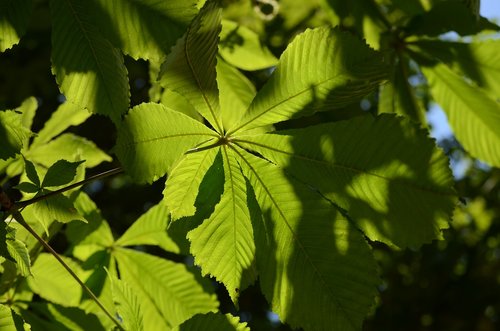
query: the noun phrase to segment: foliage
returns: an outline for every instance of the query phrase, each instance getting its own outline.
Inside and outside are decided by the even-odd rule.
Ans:
[[[471,209],[460,211],[448,155],[430,137],[424,113],[431,97],[444,108],[456,137],[467,153],[493,167],[500,167],[500,122],[498,41],[474,37],[449,42],[440,35],[451,30],[461,35],[481,35],[500,28],[478,14],[478,1],[309,1],[208,1],[53,0],[46,2],[2,2],[0,10],[0,49],[6,57],[24,46],[23,38],[31,38],[28,24],[31,11],[44,9],[51,21],[51,71],[63,101],[43,115],[44,99],[26,98],[20,106],[0,95],[0,171],[7,191],[1,193],[3,222],[0,228],[1,273],[0,286],[1,330],[70,330],[248,330],[262,327],[243,318],[244,295],[258,289],[274,314],[291,328],[309,330],[360,330],[377,303],[388,252],[414,250],[449,236],[451,219],[467,219],[468,212],[479,222],[476,243],[488,231],[494,217],[483,211],[484,201],[476,197]],[[148,78],[142,96],[135,89],[141,81],[132,79],[135,69],[148,64]],[[119,202],[113,213],[106,202],[95,204],[104,184],[108,195],[117,194]],[[121,166],[126,174],[109,179],[116,169],[85,178],[88,171],[102,171],[110,161]],[[136,199],[149,203],[142,214],[135,210],[132,222],[125,211]],[[105,143],[97,144],[80,133],[86,124],[94,135],[105,132]],[[163,196],[144,200],[143,191],[163,192]],[[410,83],[412,77],[420,77],[417,84]]]

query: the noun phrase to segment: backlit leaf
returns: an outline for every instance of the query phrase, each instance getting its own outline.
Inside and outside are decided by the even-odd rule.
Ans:
[[[92,112],[109,116],[115,123],[119,123],[121,115],[125,113],[129,104],[129,90],[127,72],[122,55],[102,35],[92,20],[88,4],[83,0],[50,0],[52,24],[52,70],[54,74],[62,92],[69,101],[87,109]]]
[[[287,48],[281,57],[279,63],[270,79],[257,94],[244,117],[229,132],[248,130],[286,120],[312,114],[317,111],[322,111],[340,108],[360,99],[373,90],[386,78],[388,72],[381,56],[355,37],[338,29],[333,29],[324,27],[307,31],[297,37]]]
[[[255,247],[251,221],[246,199],[247,194],[245,180],[233,152],[224,146],[221,150],[223,156],[225,181],[224,190],[220,200],[211,216],[195,229],[188,233],[188,238],[191,242],[191,252],[195,258],[195,264],[201,266],[202,274],[209,274],[224,284],[232,300],[236,303],[240,291],[244,289],[256,279],[256,273],[254,263]]]
[[[273,311],[294,328],[301,327],[305,330],[359,330],[365,316],[374,302],[378,280],[376,264],[368,245],[359,231],[333,206],[305,185],[286,176],[282,169],[239,148],[237,152],[241,157],[240,163],[255,192],[255,198],[249,197],[249,205],[256,198],[262,214],[252,218],[256,245],[256,256],[261,288],[268,301],[272,304]]]
[[[455,202],[452,176],[448,166],[448,160],[423,131],[403,119],[390,115],[383,115],[374,119],[370,116],[358,117],[348,121],[343,121],[271,134],[264,134],[245,137],[243,146],[253,149],[280,166],[297,178],[311,185],[336,204],[342,207],[371,240],[376,240],[402,247],[417,246],[442,237],[441,230],[447,228]]]
[[[216,78],[216,58],[218,47],[219,34],[221,27],[221,10],[218,6],[220,1],[208,1],[192,22],[184,36],[179,40],[166,60],[162,65],[160,75],[162,86],[177,92],[184,96],[196,109],[218,132],[222,132],[219,108],[218,92]]]
[[[200,143],[213,139],[217,134],[199,122],[181,113],[170,109],[160,104],[149,103],[140,105],[133,108],[126,117],[118,132],[118,137],[115,151],[126,171],[138,181],[151,182],[159,178],[169,171],[174,164],[186,151]]]

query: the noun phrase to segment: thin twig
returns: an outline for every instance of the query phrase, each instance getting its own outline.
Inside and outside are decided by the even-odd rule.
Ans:
[[[42,244],[46,250],[50,252],[58,261],[68,272],[80,285],[91,298],[100,308],[116,325],[119,330],[126,331],[121,324],[104,306],[97,297],[74,272],[59,255],[44,239],[40,237],[32,227],[26,222],[21,214],[16,210],[12,215],[15,220],[21,225]]]

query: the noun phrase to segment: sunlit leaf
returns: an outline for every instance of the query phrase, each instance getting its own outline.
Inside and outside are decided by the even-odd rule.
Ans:
[[[260,40],[258,34],[246,27],[235,22],[227,20],[222,20],[222,30],[220,34],[220,41],[219,50],[220,54],[228,63],[244,70],[258,70],[268,68],[277,64],[278,60]]]
[[[114,277],[111,277],[113,299],[115,303],[117,311],[123,321],[124,326],[127,331],[144,331],[140,304],[137,297],[133,291],[127,283]]]
[[[217,137],[216,133],[197,121],[179,112],[170,109],[160,104],[149,103],[140,105],[133,108],[126,117],[118,132],[118,137],[115,151],[126,171],[137,180],[151,182],[166,174],[181,155],[198,144]]]
[[[247,325],[247,323],[241,323],[238,317],[227,314],[223,315],[219,313],[210,313],[206,314],[198,314],[182,324],[178,329],[176,327],[175,331],[193,331],[206,330],[229,331],[250,331],[250,329]]]
[[[330,200],[342,207],[371,240],[377,240],[403,247],[420,245],[443,236],[441,230],[447,228],[455,202],[452,176],[448,166],[448,160],[423,131],[403,119],[389,115],[383,115],[374,119],[370,116],[357,117],[351,120],[314,126],[308,128],[286,131],[275,134],[264,134],[245,137],[243,146],[253,149],[279,165],[294,176],[317,189]]]
[[[3,52],[8,49],[17,44],[26,31],[28,26],[32,10],[32,0],[17,0],[15,1],[7,0],[0,2],[0,52]]]
[[[0,159],[7,159],[14,156],[19,153],[24,143],[31,133],[27,128],[25,128],[22,122],[22,114],[9,110],[5,111],[0,111]]]
[[[174,241],[167,235],[167,229],[169,218],[169,210],[162,202],[152,207],[131,225],[127,230],[120,238],[116,240],[116,245],[124,246],[145,245],[156,245],[167,251],[178,253],[179,249]]]
[[[432,95],[441,106],[447,115],[449,122],[456,137],[463,146],[472,156],[480,159],[496,167],[500,167],[500,102],[495,101],[486,93],[481,89],[467,82],[460,76],[456,74],[444,64],[437,64],[431,68],[423,68],[424,73],[429,82]]]
[[[65,1],[53,0],[50,2],[52,22],[52,69],[61,90],[69,101],[87,109],[92,112],[109,116],[115,123],[119,123],[121,115],[125,113],[129,105],[129,89],[127,72],[122,55],[102,35],[96,25],[92,21],[86,1],[80,0],[69,0]]]
[[[182,35],[191,20],[197,12],[196,5],[198,1],[194,0],[171,0],[167,1],[145,0],[140,1],[128,0],[97,0],[100,8],[93,13],[96,23],[107,38],[116,46],[135,59],[161,59],[164,55],[169,53],[170,49]]]
[[[246,114],[235,127],[230,128],[229,132],[251,129],[303,116],[310,115],[317,111],[322,111],[340,108],[360,99],[367,94],[375,89],[382,80],[386,78],[388,72],[381,56],[355,37],[339,30],[325,27],[306,31],[297,37],[287,48],[281,57],[278,66],[269,80],[257,94]]]
[[[253,231],[246,199],[247,195],[245,179],[236,160],[234,153],[225,146],[221,151],[223,157],[225,182],[224,189],[220,202],[216,205],[214,211],[208,219],[195,229],[188,233],[188,238],[191,242],[191,252],[195,258],[195,263],[201,267],[203,274],[209,274],[225,285],[233,302],[237,302],[240,291],[244,289],[256,279],[256,273],[254,264],[255,246],[253,238]]]
[[[237,149],[241,165],[255,193],[255,197],[249,197],[250,210],[254,210],[260,206],[261,214],[254,212],[252,219],[256,244],[256,256],[261,288],[272,308],[283,320],[295,328],[301,327],[305,330],[360,330],[362,321],[374,302],[378,280],[376,264],[369,247],[360,232],[333,206],[307,186],[289,177],[278,167],[241,149]]]
[[[218,6],[220,1],[208,1],[193,21],[184,36],[179,40],[166,60],[162,65],[160,75],[161,82],[163,86],[179,93],[185,97],[208,122],[218,131],[222,132],[221,122],[219,112],[219,105],[215,66],[218,47],[219,34],[221,27],[221,10]]]
[[[173,169],[166,181],[166,186],[163,192],[164,200],[170,211],[172,216],[172,220],[176,220],[182,217],[191,216],[195,214],[196,210],[195,205],[195,201],[198,195],[199,187],[207,171],[213,163],[217,153],[217,149],[212,148],[207,150],[197,152],[185,155]]]
[[[121,279],[128,283],[133,290],[141,304],[141,308],[143,315],[144,330],[169,330],[198,313],[204,313],[216,310],[218,304],[214,296],[207,293],[197,281],[194,274],[190,273],[184,265],[179,264],[147,254],[127,249],[119,248],[114,253],[118,263]]]

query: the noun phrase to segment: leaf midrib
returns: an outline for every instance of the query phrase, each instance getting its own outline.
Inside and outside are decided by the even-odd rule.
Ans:
[[[266,145],[247,140],[234,138],[233,140],[236,144],[239,142],[251,145],[255,145],[264,148],[302,160],[319,164],[325,167],[332,167],[340,169],[359,174],[363,174],[379,178],[385,181],[392,183],[397,183],[401,185],[411,187],[411,188],[425,192],[432,193],[440,195],[447,196],[453,195],[452,192],[448,192],[440,191],[416,185],[410,182],[407,182],[400,179],[395,179],[387,177],[361,169],[337,163],[330,162],[325,160],[320,160],[311,158],[301,155],[285,151]],[[241,149],[242,147],[238,145]]]
[[[319,271],[316,267],[314,263],[309,256],[305,247],[299,239],[292,227],[289,223],[286,217],[284,212],[279,208],[279,204],[277,203],[262,179],[260,177],[256,169],[254,169],[250,163],[235,147],[231,146],[234,152],[238,154],[240,158],[244,161],[254,174],[270,199],[286,225],[292,235],[293,239],[298,245],[307,262],[311,265],[312,269],[328,290],[333,294],[335,293],[326,282]],[[333,298],[333,302],[337,305],[344,315],[345,320],[349,323],[352,329],[356,329],[356,325],[354,321],[352,321],[344,306],[340,302],[335,295],[328,296]]]
[[[176,134],[147,139],[141,140],[132,141],[129,143],[125,144],[121,144],[121,146],[126,147],[134,146],[137,145],[141,144],[154,142],[162,140],[187,136],[207,136],[217,138],[219,138],[219,136],[215,134],[203,133],[185,133],[181,134]]]
[[[103,82],[107,81],[103,78],[108,75],[105,75],[100,63],[98,60],[96,51],[92,42],[88,35],[88,33],[84,27],[83,23],[77,14],[77,12],[74,8],[71,0],[66,0],[71,11],[85,39],[86,39],[93,56],[94,61],[97,67],[100,78]],[[113,108],[113,113],[117,112],[112,101],[112,98],[106,84],[103,84],[107,87],[104,88],[108,102]]]
[[[228,133],[234,134],[239,131],[243,128],[264,115],[268,112],[297,97],[318,87],[331,81],[336,80],[348,75],[344,70],[338,74],[334,76],[318,82],[316,83],[307,84],[308,87],[288,97],[283,99],[277,103],[265,109],[261,112],[252,118],[248,120],[234,129],[229,130]],[[384,73],[382,71],[377,74],[379,75],[374,75],[373,78],[378,80],[383,78]],[[249,106],[249,110],[254,103],[253,103]],[[358,65],[358,62],[352,65]],[[257,93],[256,98],[258,97],[259,93]]]

